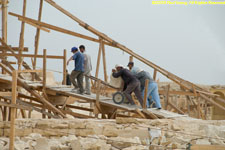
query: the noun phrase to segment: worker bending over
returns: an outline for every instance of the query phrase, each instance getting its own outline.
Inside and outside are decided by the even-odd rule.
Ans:
[[[116,78],[117,78],[121,76],[124,82],[124,86],[125,88],[124,92],[123,92],[125,96],[128,100],[131,105],[135,105],[135,104],[132,98],[131,93],[134,92],[142,107],[143,105],[143,100],[140,89],[140,82],[136,79],[134,75],[132,75],[130,71],[127,69],[123,68],[123,66],[121,65],[117,65],[115,66],[116,70],[114,69],[112,69],[113,74],[111,75]]]
[[[141,84],[141,89],[142,95],[144,98],[145,84],[145,80],[149,80],[148,86],[147,97],[147,107],[150,107],[151,104],[154,100],[155,102],[156,103],[152,106],[157,108],[160,109],[161,109],[160,96],[159,98],[158,90],[158,86],[157,84],[153,79],[148,72],[145,71],[138,68],[139,67],[134,67],[134,63],[133,62],[129,62],[128,65],[129,69],[130,69],[132,74],[139,80]],[[150,95],[151,97],[152,99],[150,99]],[[153,99],[153,101],[151,100]]]

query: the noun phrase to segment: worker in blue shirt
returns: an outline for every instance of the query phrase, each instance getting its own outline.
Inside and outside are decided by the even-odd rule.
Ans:
[[[77,92],[78,94],[82,94],[84,93],[83,82],[84,65],[84,57],[82,53],[78,51],[78,48],[77,47],[73,47],[72,46],[71,51],[73,54],[67,62],[67,66],[71,60],[74,60],[75,63],[75,67],[73,71],[71,72],[70,79],[74,87],[73,91],[79,90]],[[77,79],[77,82],[74,80]]]

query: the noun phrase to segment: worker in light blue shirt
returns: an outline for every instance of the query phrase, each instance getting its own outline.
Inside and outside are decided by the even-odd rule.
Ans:
[[[75,66],[74,70],[71,72],[70,79],[72,83],[74,86],[74,87],[73,91],[78,90],[77,92],[78,94],[82,94],[84,93],[83,82],[84,65],[84,57],[82,53],[78,51],[78,48],[77,47],[73,47],[71,50],[71,51],[73,54],[67,62],[67,66],[71,60],[74,60]],[[77,79],[77,82],[74,80]]]
[[[141,85],[142,96],[144,97],[145,85],[145,80],[147,79],[149,80],[147,96],[147,107],[150,107],[151,103],[155,102],[156,103],[152,106],[157,108],[160,109],[161,109],[160,96],[159,98],[158,87],[157,83],[153,80],[153,79],[148,72],[145,71],[138,68],[139,67],[134,67],[134,63],[133,62],[129,62],[128,65],[129,69],[130,69],[132,74],[135,75],[136,78],[140,81]],[[151,95],[151,100],[150,98]]]

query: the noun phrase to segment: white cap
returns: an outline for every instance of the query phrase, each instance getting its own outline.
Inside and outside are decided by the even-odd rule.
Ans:
[[[117,64],[116,63],[115,68],[120,67],[124,68],[123,67],[123,65],[119,64]]]

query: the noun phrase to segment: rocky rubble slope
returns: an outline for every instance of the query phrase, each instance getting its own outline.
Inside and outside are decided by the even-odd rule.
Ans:
[[[154,149],[184,149],[187,147],[188,143],[193,144],[218,145],[225,145],[225,121],[209,121],[194,119],[187,117],[181,117],[183,118],[169,119],[162,119],[152,120],[129,118],[117,118],[116,120],[78,119],[67,119],[63,120],[47,119],[32,119],[26,120],[22,119],[16,121],[16,133],[15,144],[16,150],[122,150],[143,150],[151,148]],[[9,138],[8,140],[10,123],[8,122],[0,122],[0,150],[7,150],[9,145]]]

